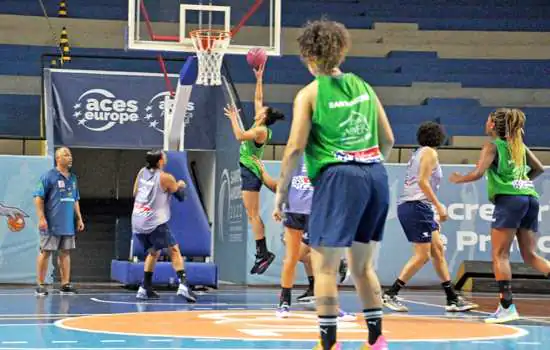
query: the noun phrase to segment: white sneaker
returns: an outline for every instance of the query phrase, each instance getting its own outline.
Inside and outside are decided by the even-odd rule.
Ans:
[[[176,294],[186,299],[187,301],[188,302],[195,303],[197,298],[193,291],[187,285],[183,284],[180,283]]]
[[[495,313],[490,316],[486,319],[485,318],[485,323],[489,323],[493,324],[498,323],[504,323],[513,321],[521,319],[518,313],[514,304],[510,305],[506,310],[500,303]]]

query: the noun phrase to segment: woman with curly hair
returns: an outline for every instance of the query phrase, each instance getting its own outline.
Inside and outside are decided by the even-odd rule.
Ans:
[[[277,188],[275,209],[273,215],[276,220],[282,220],[283,207],[287,200],[292,175],[304,152],[308,176],[315,187],[308,226],[312,261],[315,279],[314,290],[320,329],[320,341],[316,349],[340,349],[337,339],[338,300],[337,279],[340,258],[347,249],[349,268],[363,307],[363,313],[368,329],[368,339],[362,349],[387,350],[387,343],[382,333],[382,302],[380,285],[372,262],[377,243],[381,241],[389,205],[389,190],[387,173],[383,162],[389,155],[394,143],[393,133],[384,110],[371,86],[359,77],[351,73],[343,73],[339,68],[351,45],[349,33],[341,23],[325,20],[319,20],[307,24],[298,40],[302,58],[315,80],[301,90],[295,98],[292,125],[282,164],[280,179]]]
[[[480,180],[487,172],[488,198],[494,205],[491,238],[493,268],[500,294],[500,303],[496,312],[485,320],[488,323],[503,323],[519,319],[519,315],[513,302],[511,283],[512,276],[509,258],[512,241],[517,237],[522,259],[550,279],[550,262],[537,254],[535,235],[538,229],[539,203],[533,180],[545,171],[539,159],[523,144],[523,130],[525,123],[525,114],[519,109],[502,108],[490,113],[485,126],[486,133],[493,139],[483,146],[476,168],[468,174],[453,173],[449,180],[454,183],[465,183]]]
[[[441,280],[447,300],[446,311],[451,312],[461,312],[468,311],[478,306],[466,301],[456,293],[453,287],[444,252],[444,247],[440,235],[440,224],[448,219],[445,208],[436,196],[442,177],[442,170],[438,160],[437,148],[442,145],[446,137],[441,125],[434,122],[425,122],[417,130],[417,141],[420,146],[412,155],[408,163],[404,184],[404,188],[397,211],[399,220],[407,238],[413,244],[414,253],[403,269],[391,288],[385,292],[383,298],[385,306],[395,311],[404,312],[409,310],[397,297],[400,290],[431,258],[435,270]]]

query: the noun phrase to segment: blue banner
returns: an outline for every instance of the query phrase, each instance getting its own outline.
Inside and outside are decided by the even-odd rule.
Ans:
[[[46,106],[48,111],[53,110],[53,118],[55,144],[80,147],[140,149],[163,148],[163,140],[165,109],[165,97],[170,94],[166,87],[163,74],[98,71],[84,71],[58,70],[52,69],[50,78],[44,81],[51,82],[52,108]],[[190,130],[185,134],[185,149],[215,149],[215,138],[211,130],[215,130],[215,116],[211,113],[209,100],[205,90],[193,88],[185,116],[185,123]],[[176,87],[178,83],[177,75],[170,75],[172,85]]]
[[[2,172],[0,172],[0,226],[0,283],[35,283],[36,277],[36,260],[39,250],[39,242],[38,223],[32,195],[41,175],[53,166],[53,158],[45,157],[17,156],[0,156],[0,162],[2,166]]]
[[[447,178],[454,171],[465,173],[471,171],[474,166],[443,166],[444,177],[438,197],[447,208],[449,219],[442,226],[442,235],[446,249],[446,255],[451,275],[454,279],[462,260],[474,260],[491,261],[490,227],[494,206],[488,202],[486,184],[484,180],[469,184],[457,185],[448,182]],[[387,166],[390,186],[390,208],[385,229],[384,238],[379,248],[375,264],[381,283],[385,285],[391,285],[412,253],[411,244],[407,241],[397,217],[397,199],[402,190],[406,165],[391,164]],[[279,284],[284,254],[284,247],[281,241],[283,227],[271,218],[275,195],[264,187],[260,193],[261,215],[265,224],[267,245],[278,257],[264,275],[247,275],[247,284]],[[535,183],[540,195],[539,234],[537,242],[537,250],[543,256],[550,257],[550,173],[544,173]],[[436,285],[440,282],[430,263],[410,281],[409,285]],[[246,260],[249,270],[254,259],[255,249],[253,234],[249,227]],[[280,162],[266,162],[266,169],[273,176],[277,177],[280,171]],[[514,242],[511,254],[511,261],[522,262],[517,242]],[[297,267],[297,284],[308,284],[301,265]]]
[[[218,265],[220,282],[245,283],[248,271],[245,259],[247,252],[247,219],[241,196],[241,182],[239,162],[239,151],[240,143],[235,139],[230,120],[225,117],[218,117],[217,124],[216,140],[217,146],[216,152],[215,203],[215,218],[214,261]],[[222,101],[226,104],[236,104],[235,92],[230,84],[225,84],[220,88],[211,88],[216,101]]]

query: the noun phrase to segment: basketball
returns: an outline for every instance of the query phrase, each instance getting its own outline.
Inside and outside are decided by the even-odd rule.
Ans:
[[[266,63],[267,59],[267,55],[265,50],[261,48],[254,48],[248,51],[246,58],[248,63],[252,68],[257,68]]]
[[[22,230],[25,226],[25,222],[23,218],[21,217],[16,217],[14,218],[10,217],[9,216],[7,221],[9,230],[13,232],[18,232]]]

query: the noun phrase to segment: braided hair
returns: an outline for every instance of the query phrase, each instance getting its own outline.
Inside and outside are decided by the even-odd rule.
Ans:
[[[526,119],[525,115],[520,109],[500,108],[490,114],[491,117],[495,125],[494,129],[498,137],[508,142],[511,159],[518,168],[524,165],[524,145],[523,141],[524,127]]]

